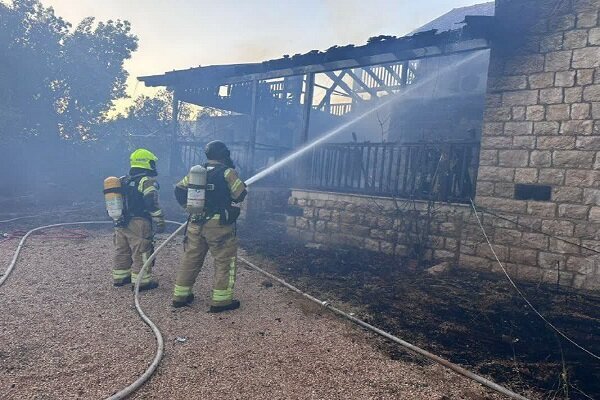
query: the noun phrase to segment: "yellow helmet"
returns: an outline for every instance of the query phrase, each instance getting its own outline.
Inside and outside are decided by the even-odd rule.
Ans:
[[[130,156],[130,164],[131,168],[140,168],[150,170],[156,170],[156,162],[158,159],[153,153],[146,149],[141,148],[134,151]]]

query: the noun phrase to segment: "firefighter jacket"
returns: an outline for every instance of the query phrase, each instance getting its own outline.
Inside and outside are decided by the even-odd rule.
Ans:
[[[205,216],[210,217],[218,214],[222,215],[232,208],[232,203],[239,203],[243,201],[247,193],[245,184],[239,177],[234,168],[230,168],[220,162],[214,161],[209,161],[205,166],[207,169],[207,188],[206,193]],[[189,179],[186,175],[176,186],[175,191],[175,196],[179,204],[185,208],[187,199],[187,191]]]
[[[134,217],[139,217],[147,219],[163,219],[163,213],[158,200],[158,192],[159,186],[155,179],[147,174],[143,169],[132,168],[129,175],[121,178],[122,186],[124,190],[125,205],[124,212],[125,219],[129,220]]]

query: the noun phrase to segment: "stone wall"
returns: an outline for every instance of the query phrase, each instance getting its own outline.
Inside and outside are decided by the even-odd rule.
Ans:
[[[302,215],[287,217],[288,234],[305,242],[333,247],[354,247],[401,257],[414,255],[421,248],[426,259],[459,261],[459,244],[457,239],[461,236],[461,222],[469,211],[468,207],[461,205],[437,205],[431,209],[427,202],[416,201],[408,203],[387,198],[302,190],[293,190],[289,202],[290,206],[302,209]]]
[[[495,226],[492,238],[514,271],[528,271],[528,275],[560,274],[561,281],[577,286],[600,286],[595,254],[576,245],[600,249],[600,137],[600,27],[599,22],[600,0],[572,0],[559,2],[552,0],[498,0],[496,6],[497,26],[505,32],[513,30],[517,35],[497,38],[492,44],[487,103],[484,123],[476,201],[481,206],[504,212],[509,218],[535,229],[531,232],[510,222]],[[514,185],[529,184],[551,187],[551,195],[548,201],[517,200]],[[536,232],[540,230],[557,238],[552,238]]]
[[[287,229],[288,235],[310,245],[332,248],[351,247],[403,257],[414,258],[421,250],[424,259],[436,263],[449,260],[452,264],[484,271],[503,273],[483,235],[474,212],[469,205],[432,203],[376,197],[305,190],[292,190],[288,205],[301,211],[295,216],[287,216]],[[579,252],[577,247],[551,238],[541,233],[542,219],[528,215],[516,216],[509,212],[494,212],[495,216],[481,210],[478,214],[487,234],[492,241],[497,255],[511,276],[517,280],[543,282],[585,289],[600,289],[600,269],[594,257]],[[530,225],[531,229],[516,226],[512,221]],[[535,202],[526,202],[525,208],[535,209]],[[548,251],[554,246],[560,247],[560,253]],[[557,256],[563,257],[564,263],[556,265]]]
[[[579,288],[600,290],[600,263],[597,252],[600,248],[600,0],[497,0],[495,32],[492,46],[476,199],[478,206],[491,212],[479,215],[500,259],[514,278],[554,283]],[[409,255],[414,244],[415,226],[424,226],[423,219],[428,220],[427,249],[431,258],[453,259],[463,266],[501,272],[484,238],[470,209],[464,206],[436,205],[433,217],[427,213],[427,203],[413,203],[411,210],[391,199],[294,190],[289,203],[302,209],[303,216],[288,217],[288,233],[309,242],[348,245],[400,256]],[[534,190],[535,194],[517,193],[517,189]],[[550,195],[540,202],[539,197],[544,191]]]

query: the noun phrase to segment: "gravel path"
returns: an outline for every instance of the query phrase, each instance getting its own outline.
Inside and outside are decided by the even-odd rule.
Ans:
[[[146,399],[422,399],[495,399],[500,397],[463,378],[436,365],[418,365],[403,361],[393,361],[375,347],[371,336],[279,286],[270,286],[261,275],[240,265],[236,295],[243,303],[239,310],[220,315],[206,314],[212,268],[205,266],[196,288],[197,299],[191,308],[173,310],[170,305],[170,297],[181,248],[179,241],[168,246],[159,258],[155,273],[161,285],[157,290],[142,294],[142,307],[162,331],[165,341],[165,356],[157,373],[133,398]],[[45,235],[32,237],[12,275],[0,290],[0,399],[41,399],[102,398],[110,395],[135,380],[149,364],[155,353],[155,341],[150,331],[136,315],[129,288],[112,288],[110,280],[112,242],[108,230],[78,231],[89,235],[84,239],[59,239],[64,230],[54,230]],[[17,244],[16,240],[0,242],[0,272],[5,269]]]

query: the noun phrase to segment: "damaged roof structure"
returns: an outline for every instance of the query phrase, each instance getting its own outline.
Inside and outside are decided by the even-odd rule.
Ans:
[[[371,37],[365,45],[333,46],[324,51],[317,50],[257,63],[203,66],[137,78],[150,87],[166,87],[174,93],[173,122],[170,168],[172,173],[180,174],[203,157],[197,149],[209,139],[221,139],[232,145],[233,155],[245,176],[263,169],[285,154],[379,103],[386,97],[400,94],[416,82],[422,82],[436,75],[444,66],[456,63],[473,53],[489,48],[490,6],[487,2],[481,10],[481,15],[470,15],[467,9],[433,22],[431,28],[403,37],[385,36]],[[310,172],[303,177],[280,177],[286,184],[307,185],[316,188],[385,195],[423,192],[414,178],[411,187],[379,181],[376,185],[364,176],[382,173],[386,176],[417,173],[426,158],[434,157],[432,150],[423,145],[417,150],[411,148],[411,164],[403,171],[389,165],[400,165],[399,158],[409,149],[402,146],[412,141],[428,142],[454,139],[472,142],[458,149],[465,171],[476,157],[478,146],[476,141],[482,120],[487,64],[487,58],[466,68],[467,72],[450,76],[443,82],[437,82],[418,92],[430,92],[432,98],[442,98],[448,94],[463,98],[471,105],[463,107],[468,115],[456,108],[456,101],[442,99],[430,107],[417,102],[412,103],[444,116],[434,125],[429,116],[413,122],[415,113],[408,101],[385,108],[386,117],[363,121],[338,137],[338,147],[329,155],[312,153],[313,159],[327,159],[340,152],[345,163],[336,162],[336,168],[356,176],[347,176],[344,184],[330,182],[320,175],[324,167],[317,162],[310,162]],[[213,118],[212,122],[220,127],[189,136],[182,135],[177,117],[179,101],[225,111],[227,116]],[[475,187],[471,182],[462,189],[464,196]],[[342,148],[344,140],[355,142],[351,147]],[[347,160],[360,157],[364,166]],[[455,126],[454,132],[446,132],[450,126]],[[354,170],[367,168],[364,174]],[[315,152],[329,152],[326,147]],[[445,29],[455,24],[457,29]]]

